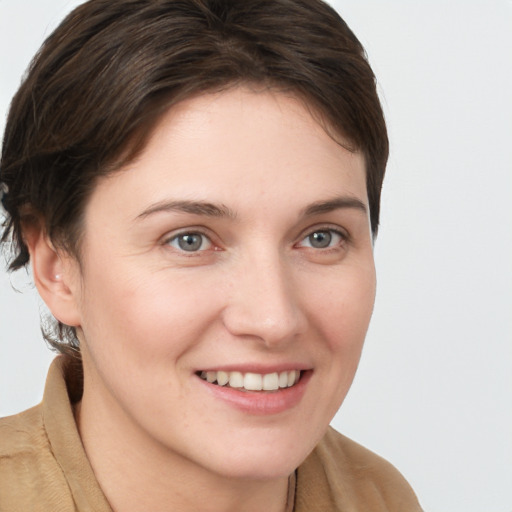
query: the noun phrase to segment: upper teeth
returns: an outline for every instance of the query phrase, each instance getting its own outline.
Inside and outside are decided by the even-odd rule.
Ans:
[[[293,386],[300,378],[300,370],[289,371],[277,372],[266,374],[248,373],[244,373],[236,371],[231,372],[221,371],[213,371],[201,372],[201,378],[211,383],[216,383],[221,386],[229,385],[231,387],[245,389],[251,391],[272,391]]]

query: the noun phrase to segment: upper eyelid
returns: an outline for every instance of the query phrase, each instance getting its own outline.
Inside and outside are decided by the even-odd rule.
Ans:
[[[336,233],[340,235],[344,239],[349,241],[351,237],[348,230],[338,225],[335,225],[328,223],[324,224],[320,224],[309,227],[301,231],[297,241],[300,241],[307,237],[316,232],[323,231],[331,231]]]
[[[193,234],[198,234],[204,236],[214,243],[213,239],[214,237],[213,233],[205,227],[201,226],[190,226],[192,227],[180,228],[169,231],[159,239],[164,243],[168,242],[173,239],[177,237],[182,235]]]

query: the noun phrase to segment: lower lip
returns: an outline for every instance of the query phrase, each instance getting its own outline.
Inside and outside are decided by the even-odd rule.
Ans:
[[[284,388],[277,391],[270,392],[260,391],[243,391],[225,386],[221,386],[209,383],[201,378],[201,383],[205,385],[206,389],[216,397],[220,399],[239,410],[254,415],[270,415],[284,412],[298,405],[304,394],[308,383],[311,377],[312,370],[301,372],[301,377],[298,383],[289,388]]]

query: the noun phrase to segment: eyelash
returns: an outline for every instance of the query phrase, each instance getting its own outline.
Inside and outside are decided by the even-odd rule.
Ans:
[[[307,231],[295,246],[321,251],[334,250],[341,245],[349,241],[349,237],[347,233],[335,228],[326,226]],[[183,231],[165,239],[164,245],[170,246],[179,252],[190,256],[200,254],[210,249],[217,250],[210,236],[198,230],[192,230],[188,231]],[[311,245],[311,237],[321,234],[329,234],[328,245],[325,247],[315,247]],[[191,237],[190,246],[194,250],[188,250],[184,248],[180,241],[187,243],[186,238]],[[200,237],[200,245],[195,249],[193,237]],[[303,245],[309,238],[310,245]],[[333,238],[336,242],[332,245]]]

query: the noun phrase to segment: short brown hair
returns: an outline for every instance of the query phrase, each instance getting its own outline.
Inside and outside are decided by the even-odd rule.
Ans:
[[[28,264],[29,254],[23,239],[23,225],[38,218],[53,243],[79,258],[79,245],[84,207],[99,177],[117,170],[140,152],[161,114],[179,101],[197,94],[216,91],[241,83],[250,83],[287,90],[301,98],[356,150],[365,156],[367,189],[372,230],[376,235],[379,218],[380,194],[388,153],[387,132],[373,74],[360,43],[336,11],[320,0],[90,0],[72,11],[42,45],[12,102],[5,130],[0,167],[0,183],[7,191],[2,201],[7,214],[1,241],[12,241],[13,251],[9,269],[14,270]],[[77,343],[73,329],[60,326],[68,345],[55,341],[50,343],[62,351]]]

